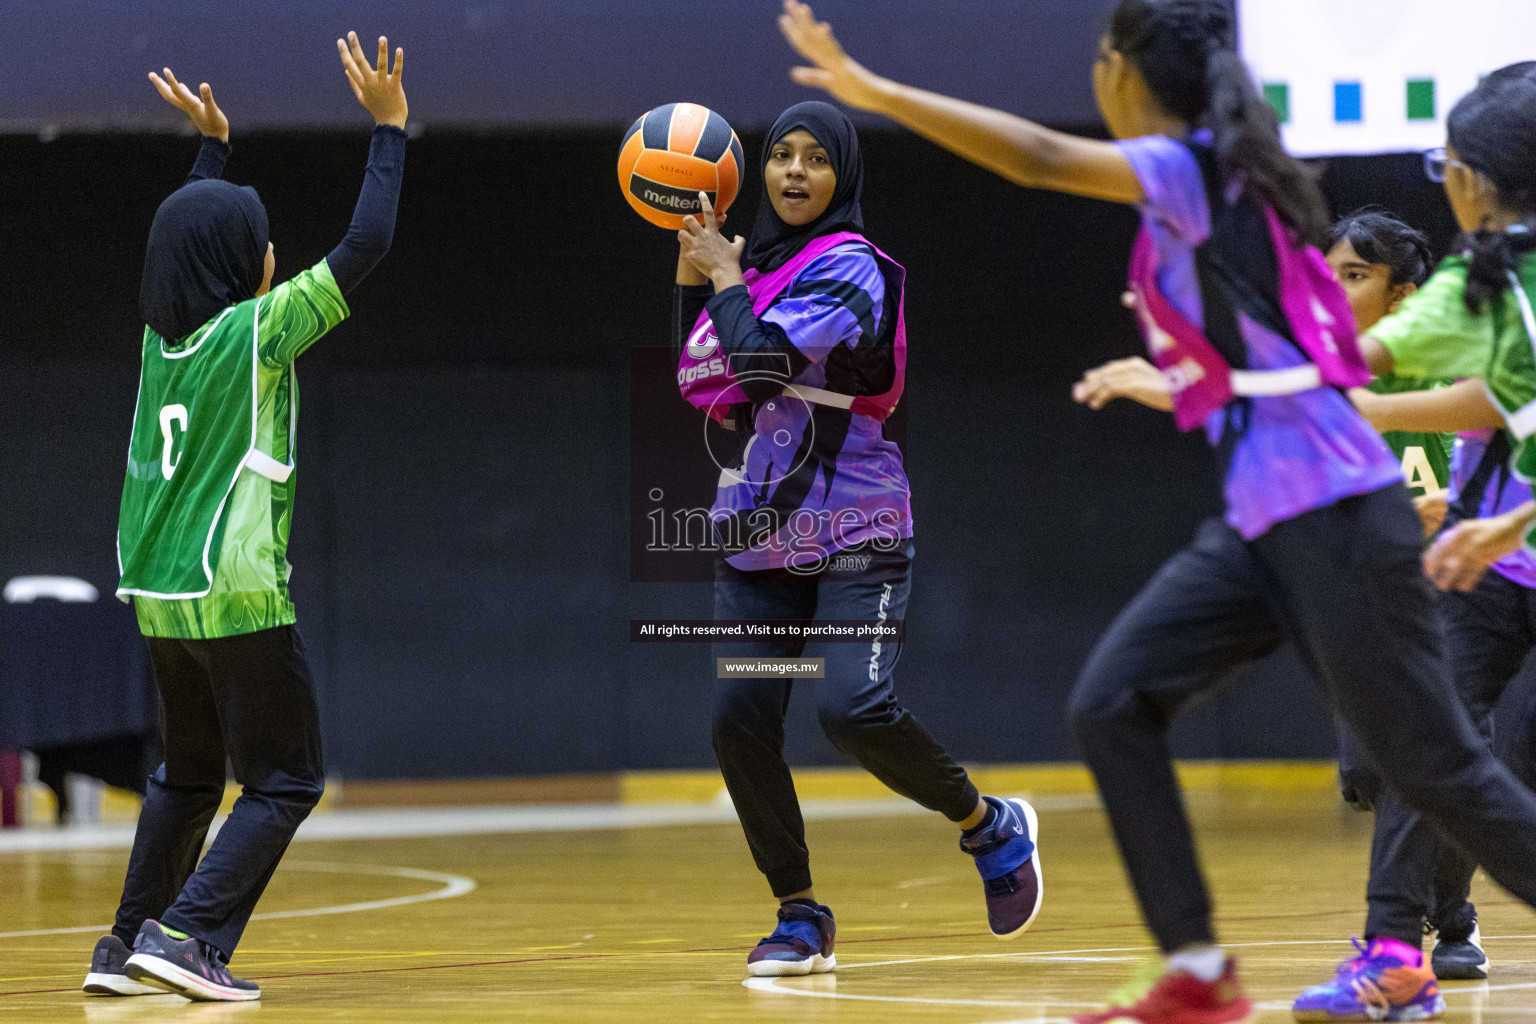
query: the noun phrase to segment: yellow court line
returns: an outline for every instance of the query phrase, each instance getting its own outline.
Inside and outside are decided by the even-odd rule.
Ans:
[[[1291,791],[1333,788],[1336,784],[1336,761],[1178,761],[1175,766],[1182,786],[1188,789]],[[1094,794],[1094,780],[1081,762],[966,765],[970,777],[983,792],[1029,794],[1033,796]],[[619,774],[621,801],[627,804],[684,803],[708,803],[718,799],[725,785],[718,771],[632,771]],[[873,799],[893,795],[880,782],[861,769],[836,767],[793,769],[796,790],[801,799]]]

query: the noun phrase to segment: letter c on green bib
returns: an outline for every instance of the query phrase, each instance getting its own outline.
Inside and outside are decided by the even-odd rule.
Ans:
[[[184,404],[172,404],[160,409],[159,420],[163,441],[161,464],[162,475],[167,482],[172,478],[179,462],[179,458],[173,461],[172,456],[174,445],[172,423],[179,423],[182,438],[185,439],[189,421],[189,412]]]

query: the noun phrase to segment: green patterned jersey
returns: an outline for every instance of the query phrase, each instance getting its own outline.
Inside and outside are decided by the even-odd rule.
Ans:
[[[1399,460],[1407,486],[1418,495],[1435,493],[1446,488],[1450,482],[1451,456],[1455,439],[1455,434],[1387,431],[1382,436]],[[1388,374],[1376,380],[1369,389],[1379,394],[1391,394],[1434,389],[1449,384],[1449,380],[1404,377],[1396,374]]]
[[[1487,363],[1491,339],[1477,330],[1464,306],[1466,275],[1465,260],[1457,257],[1446,259],[1425,284],[1405,300],[1398,312],[1381,320],[1366,333],[1377,339],[1394,357],[1394,373],[1379,379],[1371,390],[1387,394],[1441,387],[1461,378],[1481,375]],[[1455,436],[1388,431],[1384,436],[1403,461],[1406,479],[1413,488],[1415,470],[1422,474],[1426,464],[1442,489],[1449,484],[1449,464]],[[1421,459],[1414,448],[1423,448]]]
[[[1479,318],[1492,350],[1483,374],[1493,398],[1509,421],[1536,400],[1536,357],[1533,353],[1533,340],[1527,330],[1519,297],[1507,291],[1490,302]],[[1519,276],[1528,301],[1536,302],[1536,253],[1530,253],[1523,259]],[[1532,432],[1516,422],[1509,422],[1510,430],[1521,451],[1528,447],[1527,440]]]
[[[1536,253],[1528,253],[1522,259],[1518,276],[1522,294],[1507,291],[1488,304],[1483,313],[1493,337],[1493,350],[1484,376],[1490,394],[1504,415],[1515,449],[1513,461],[1515,474],[1528,483],[1536,480],[1536,444],[1532,441],[1536,430],[1536,331],[1536,312],[1531,308],[1536,302]],[[1525,540],[1527,550],[1536,551],[1536,527]]]
[[[180,343],[170,344],[146,327],[139,397],[119,525],[120,596],[133,598],[142,633],[151,636],[199,639],[236,635],[293,623],[296,615],[289,596],[287,551],[294,495],[298,389],[292,362],[349,313],[325,261],[263,295],[231,307]]]
[[[1536,361],[1518,297],[1509,290],[1496,297],[1475,314],[1466,308],[1465,299],[1469,261],[1463,254],[1447,257],[1425,285],[1406,300],[1400,312],[1382,321],[1369,332],[1394,354],[1396,371],[1405,375],[1483,377],[1493,400],[1504,415],[1515,449],[1515,470],[1525,478],[1536,477],[1536,447],[1523,439],[1520,412],[1536,400]],[[1536,297],[1536,252],[1523,258],[1518,276],[1526,293]]]

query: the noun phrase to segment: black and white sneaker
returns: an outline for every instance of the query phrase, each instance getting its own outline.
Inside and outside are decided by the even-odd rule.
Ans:
[[[237,1002],[260,999],[260,989],[255,983],[234,978],[215,952],[198,940],[182,933],[166,929],[154,920],[146,920],[136,938],[134,953],[126,960],[125,971],[131,980],[155,984],[195,1001]]]
[[[1438,980],[1485,980],[1489,973],[1489,961],[1480,943],[1480,933],[1475,908],[1471,903],[1465,903],[1437,930],[1437,940],[1431,955],[1431,965]]]
[[[98,941],[93,951],[90,970],[81,988],[87,994],[110,996],[128,996],[166,994],[166,989],[130,979],[125,972],[125,965],[131,954],[126,945],[114,935],[109,934]]]

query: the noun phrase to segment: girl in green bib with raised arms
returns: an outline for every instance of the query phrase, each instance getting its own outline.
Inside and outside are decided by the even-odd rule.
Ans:
[[[297,357],[350,313],[344,296],[377,264],[391,244],[403,166],[407,110],[400,49],[390,71],[387,39],[379,38],[377,65],[371,67],[354,33],[336,43],[354,95],[376,120],[363,187],[346,237],[326,258],[276,287],[266,211],[255,191],[222,181],[230,128],[205,82],[195,94],[169,71],[149,77],[162,96],[189,116],[204,138],[189,181],[160,205],[150,231],[141,290],[143,361],[119,524],[120,598],[132,601],[149,645],[163,709],[164,762],[150,778],[115,925],[97,944],[84,991],[112,996],[174,991],[195,1000],[240,1001],[259,998],[258,986],[232,977],[227,967],[246,923],[296,830],[322,795],[323,777],[318,708],[288,589],[287,548],[296,481]],[[197,860],[225,787],[227,759],[243,792],[205,857]]]

